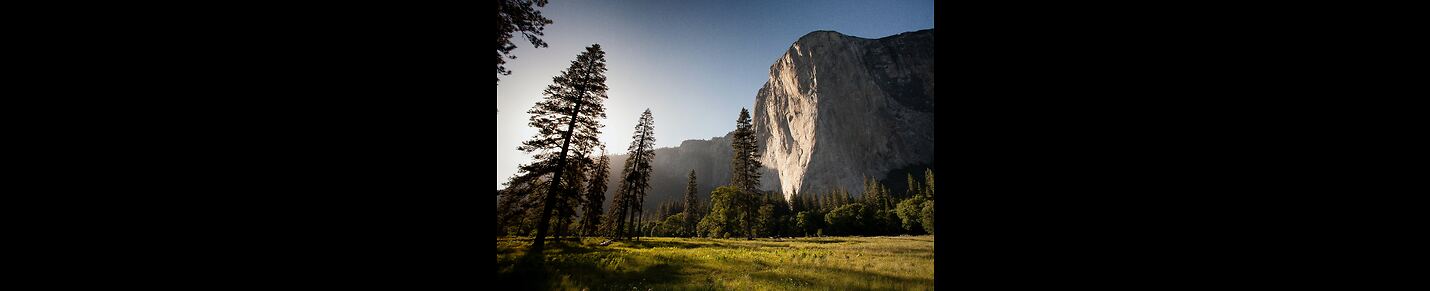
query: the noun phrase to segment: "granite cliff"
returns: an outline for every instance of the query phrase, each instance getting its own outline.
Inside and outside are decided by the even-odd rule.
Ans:
[[[794,192],[825,191],[837,186],[856,192],[862,191],[862,177],[883,178],[889,171],[911,165],[933,163],[935,146],[934,31],[930,29],[877,39],[866,39],[844,35],[833,31],[816,31],[799,38],[771,68],[769,80],[756,96],[754,123],[764,151],[763,162],[778,173],[782,192],[787,196]]]

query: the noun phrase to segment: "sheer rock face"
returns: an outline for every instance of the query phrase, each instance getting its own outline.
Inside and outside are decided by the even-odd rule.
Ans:
[[[782,191],[787,197],[795,192],[826,191],[838,186],[855,193],[861,192],[863,177],[882,178],[891,170],[910,165],[934,163],[934,32],[930,29],[876,39],[865,39],[827,31],[816,31],[801,37],[771,67],[769,80],[757,93],[755,107],[751,113],[766,170],[761,176],[761,189]],[[731,133],[708,140],[687,140],[677,147],[656,149],[650,190],[645,203],[648,211],[666,201],[682,201],[689,171],[696,170],[699,198],[705,203],[714,187],[730,183]],[[608,206],[616,190],[626,154],[612,155],[607,197]],[[731,112],[731,128],[736,112]]]
[[[931,164],[934,160],[934,91],[934,32],[930,29],[877,39],[865,39],[827,31],[815,31],[800,38],[771,67],[769,80],[757,94],[753,120],[763,152],[763,163],[777,172],[779,189],[787,196],[795,192],[827,191],[834,187],[842,187],[854,193],[862,192],[862,179],[866,177],[881,178],[891,170],[914,164]]]

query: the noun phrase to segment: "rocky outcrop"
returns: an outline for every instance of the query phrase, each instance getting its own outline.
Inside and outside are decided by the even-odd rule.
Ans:
[[[844,35],[833,31],[816,31],[801,37],[771,67],[769,80],[757,93],[753,116],[758,138],[762,143],[764,164],[777,171],[782,193],[789,195],[795,192],[826,191],[833,187],[843,187],[856,193],[862,190],[861,180],[865,177],[881,178],[891,170],[914,164],[933,164],[935,147],[934,34],[932,29],[875,39],[866,39]]]

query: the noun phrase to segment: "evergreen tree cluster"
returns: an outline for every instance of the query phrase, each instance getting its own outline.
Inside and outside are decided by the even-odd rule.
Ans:
[[[934,234],[934,199],[933,170],[926,170],[923,178],[919,178],[909,175],[910,185],[919,185],[904,193],[891,193],[883,184],[871,179],[866,179],[864,192],[858,196],[840,187],[824,193],[794,193],[787,201],[782,194],[771,192],[758,192],[754,204],[750,204],[744,190],[730,185],[720,187],[710,192],[709,208],[694,208],[692,212],[674,203],[661,207],[664,218],[649,226],[651,236],[667,236],[725,238],[750,237],[785,237],[839,235],[869,236]],[[701,218],[693,231],[684,230],[688,212]]]

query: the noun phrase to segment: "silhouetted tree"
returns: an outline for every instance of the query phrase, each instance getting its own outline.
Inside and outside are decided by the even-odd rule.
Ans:
[[[579,194],[582,178],[580,174],[586,166],[579,162],[574,161],[567,165],[566,172],[573,173],[569,179],[564,179],[558,185],[551,181],[552,174],[520,173],[509,180],[498,206],[499,221],[507,227],[507,233],[523,235],[534,235],[535,227],[543,217],[543,211],[549,207],[552,211],[546,219],[557,220],[558,224],[551,228],[554,235],[563,231],[561,223],[565,223],[574,215],[575,207],[584,201]],[[556,187],[548,187],[548,185],[557,185]],[[552,198],[551,202],[546,200]]]
[[[790,195],[789,201],[789,208],[791,213],[796,213],[804,211],[805,207],[801,197],[797,190]]]
[[[498,235],[529,235],[530,225],[521,222],[527,219],[529,210],[541,203],[536,199],[542,195],[533,195],[541,185],[538,181],[531,181],[514,177],[505,184],[506,188],[499,192],[499,197],[496,208],[496,223],[498,227]]]
[[[578,208],[585,204],[586,195],[582,191],[588,173],[593,166],[591,158],[571,159],[567,170],[563,171],[567,177],[561,182],[566,185],[561,189],[562,193],[553,201],[553,215],[551,219],[555,221],[551,231],[552,235],[559,239],[563,236],[569,235],[570,226],[577,213]]]
[[[580,221],[581,235],[588,236],[596,234],[603,210],[609,170],[609,159],[603,147],[602,151],[596,166],[591,169],[592,174],[586,189],[586,197],[582,220]]]
[[[651,163],[654,158],[654,148],[653,118],[648,108],[642,114],[635,128],[632,142],[628,149],[628,153],[621,179],[618,197],[620,198],[616,205],[617,213],[613,237],[618,239],[627,237],[632,233],[640,233],[625,227],[638,227],[642,217],[644,199],[650,187],[649,180],[651,176]]]
[[[684,213],[686,213],[682,226],[682,231],[686,234],[693,235],[695,232],[695,228],[699,218],[699,214],[695,213],[700,209],[697,194],[696,173],[692,169],[688,176],[688,183],[686,189],[685,197]]]
[[[737,120],[737,127],[733,135],[732,144],[732,185],[741,190],[740,205],[745,212],[741,216],[746,229],[747,239],[753,239],[754,233],[755,219],[758,215],[759,203],[758,189],[760,185],[760,170],[762,166],[759,160],[760,155],[755,137],[755,132],[748,111],[743,107]]]
[[[553,84],[544,89],[545,98],[528,111],[532,116],[529,124],[537,129],[537,134],[519,146],[518,150],[533,154],[534,162],[520,166],[519,174],[529,180],[534,177],[550,175],[551,182],[543,200],[541,213],[538,218],[536,236],[530,250],[534,253],[541,253],[550,222],[551,214],[562,195],[569,193],[579,199],[579,185],[567,185],[562,180],[567,173],[579,173],[584,167],[575,172],[567,171],[570,166],[588,166],[592,164],[589,156],[599,145],[600,121],[606,117],[603,103],[607,97],[604,73],[606,69],[604,53],[598,44],[593,44],[572,61],[570,67],[553,78]]]
[[[511,40],[514,33],[521,33],[534,47],[539,48],[549,46],[538,36],[542,36],[545,25],[552,24],[551,20],[546,18],[532,6],[543,7],[549,2],[546,0],[497,0],[497,19],[498,23],[497,50],[496,56],[497,64],[496,70],[498,83],[501,75],[508,75],[512,73],[504,67],[507,58],[515,59],[516,55],[511,55],[511,51],[517,47]]]

